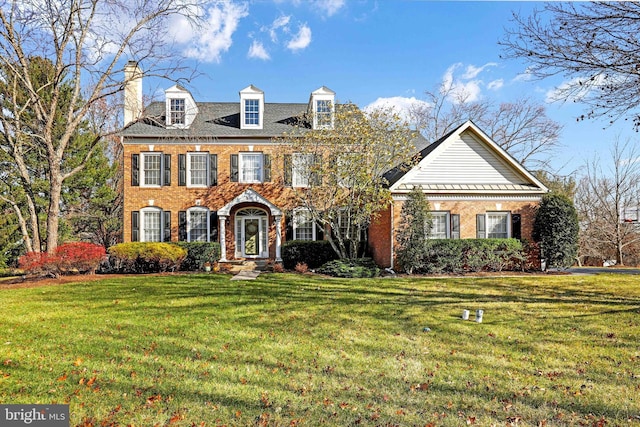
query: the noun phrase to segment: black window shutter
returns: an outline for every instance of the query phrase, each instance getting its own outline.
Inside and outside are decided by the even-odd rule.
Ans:
[[[181,186],[186,186],[186,180],[187,176],[186,172],[186,154],[179,154],[178,156],[179,170],[179,178],[178,185]]]
[[[185,211],[179,211],[178,216],[178,240],[181,241],[187,241],[187,212]]]
[[[270,182],[271,180],[271,160],[270,155],[266,154],[263,154],[263,158],[264,178],[263,182]]]
[[[485,238],[486,236],[486,218],[485,214],[477,214],[476,218],[477,226],[477,238]]]
[[[293,240],[293,219],[291,215],[285,215],[285,241],[289,241]]]
[[[517,239],[521,240],[521,214],[512,214],[511,217],[512,222],[511,233],[511,237]]]
[[[324,240],[324,228],[320,226],[316,225],[316,239],[317,241],[321,241]]]
[[[290,154],[285,154],[284,157],[284,185],[287,186],[292,186],[292,171],[293,173],[292,166],[292,155]]]
[[[238,154],[232,154],[230,157],[230,181],[233,182],[239,182],[238,175],[239,175],[238,170]]]
[[[132,154],[131,157],[131,185],[134,186],[139,186],[139,159],[140,155],[138,154]]]
[[[209,226],[209,241],[212,242],[217,242],[218,240],[218,215],[216,211],[211,211],[210,213]]]
[[[209,154],[209,186],[215,186],[218,184],[217,179],[217,155],[215,154]]]
[[[169,211],[164,211],[163,214],[163,241],[166,242],[170,242],[171,240],[171,212]]]
[[[139,229],[140,219],[139,221],[140,214],[139,216],[139,211],[132,211],[131,214],[131,240],[132,242],[136,242],[140,241],[140,238],[139,233],[140,235]]]
[[[460,239],[460,215],[458,214],[452,214],[450,215],[451,227],[451,233],[450,235],[451,239]]]
[[[163,186],[170,186],[171,184],[171,155],[169,154],[164,154],[163,157],[164,162],[163,163],[164,176],[163,179]]]

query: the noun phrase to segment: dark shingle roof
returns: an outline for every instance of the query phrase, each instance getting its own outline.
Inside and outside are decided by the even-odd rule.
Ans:
[[[219,103],[198,103],[198,113],[189,129],[174,129],[165,127],[166,119],[165,103],[161,102],[154,102],[147,107],[144,118],[127,126],[121,134],[125,137],[229,137],[257,138],[268,137],[278,137],[287,132],[291,132],[303,115],[307,112],[308,104],[304,103],[265,103],[264,110],[263,129],[240,129],[240,102]]]

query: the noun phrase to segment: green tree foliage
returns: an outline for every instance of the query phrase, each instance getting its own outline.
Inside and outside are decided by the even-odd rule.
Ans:
[[[398,234],[399,246],[397,252],[397,260],[402,267],[408,274],[412,274],[414,270],[419,270],[424,268],[425,254],[427,250],[429,241],[429,237],[433,222],[430,210],[430,206],[424,194],[418,187],[414,187],[408,196],[407,200],[404,204],[401,211],[401,224]]]
[[[563,195],[551,193],[544,195],[535,217],[533,231],[533,239],[541,244],[542,257],[546,260],[548,267],[563,268],[568,268],[575,262],[578,249],[578,236],[579,228],[577,211],[570,199]]]

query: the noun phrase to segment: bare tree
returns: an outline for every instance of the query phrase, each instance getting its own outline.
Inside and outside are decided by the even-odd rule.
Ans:
[[[123,87],[126,82],[122,70],[125,60],[145,61],[145,74],[168,76],[178,71],[176,60],[170,61],[170,46],[164,43],[167,19],[178,14],[195,19],[201,10],[194,1],[184,0],[14,0],[0,2],[0,61],[2,89],[0,96],[4,113],[0,117],[0,149],[14,166],[12,170],[23,188],[20,202],[28,206],[21,228],[29,228],[32,250],[38,251],[45,247],[51,253],[58,245],[58,230],[63,183],[81,171],[104,137],[114,134],[118,129],[110,125],[110,119],[119,114]],[[46,171],[48,205],[44,230],[40,233],[34,199],[41,193],[35,184],[34,171]],[[80,161],[66,162],[78,133],[91,134]],[[46,72],[33,71],[40,63],[51,65]],[[82,129],[90,118],[89,129]],[[46,246],[40,243],[46,237]]]
[[[504,48],[506,58],[524,59],[529,65],[528,73],[540,79],[560,75],[567,80],[557,90],[557,98],[561,100],[577,100],[589,106],[586,117],[607,117],[611,122],[619,118],[632,119],[635,128],[640,127],[640,116],[638,110],[640,102],[640,3],[635,1],[623,2],[601,2],[549,2],[541,9],[537,9],[529,16],[513,15],[514,27],[506,30],[506,35],[500,43]]]
[[[637,223],[626,222],[623,216],[625,211],[638,207],[640,201],[638,197],[640,186],[640,158],[637,149],[628,143],[621,144],[617,140],[611,149],[611,168],[604,170],[597,158],[586,164],[586,175],[580,180],[577,190],[575,203],[580,218],[581,228],[581,236],[580,257],[597,256],[604,260],[613,256],[618,265],[624,265],[625,251],[627,247],[640,241],[640,231]]]
[[[435,141],[448,133],[467,120],[472,120],[496,142],[517,160],[528,168],[542,170],[547,169],[548,161],[559,145],[559,138],[562,126],[547,116],[545,107],[528,98],[523,98],[511,103],[495,104],[489,100],[469,101],[469,95],[443,82],[436,90],[425,92],[426,103],[417,104],[411,112],[411,117],[416,126],[429,141]]]

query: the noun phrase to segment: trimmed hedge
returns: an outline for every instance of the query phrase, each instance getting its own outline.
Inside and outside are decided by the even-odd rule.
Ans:
[[[318,268],[317,271],[319,273],[342,278],[369,278],[379,276],[380,270],[371,258],[361,258],[359,259],[340,259],[331,261]]]
[[[145,273],[174,271],[178,269],[180,265],[187,255],[187,250],[171,243],[141,242],[131,242],[118,244],[109,248],[110,264],[114,271],[124,273]]]
[[[205,262],[213,263],[219,260],[221,252],[219,243],[215,242],[177,242],[176,245],[186,250],[187,252],[186,258],[183,260],[180,266],[180,270],[187,271],[194,271],[203,270]]]
[[[283,264],[286,269],[293,270],[298,263],[305,263],[309,268],[314,269],[319,267],[328,262],[339,258],[331,246],[330,241],[308,241],[294,240],[285,242],[282,247],[282,254]]]
[[[438,239],[430,240],[424,255],[424,268],[415,272],[432,274],[445,273],[458,273],[488,271],[521,270],[526,260],[526,254],[521,241],[514,239]]]

